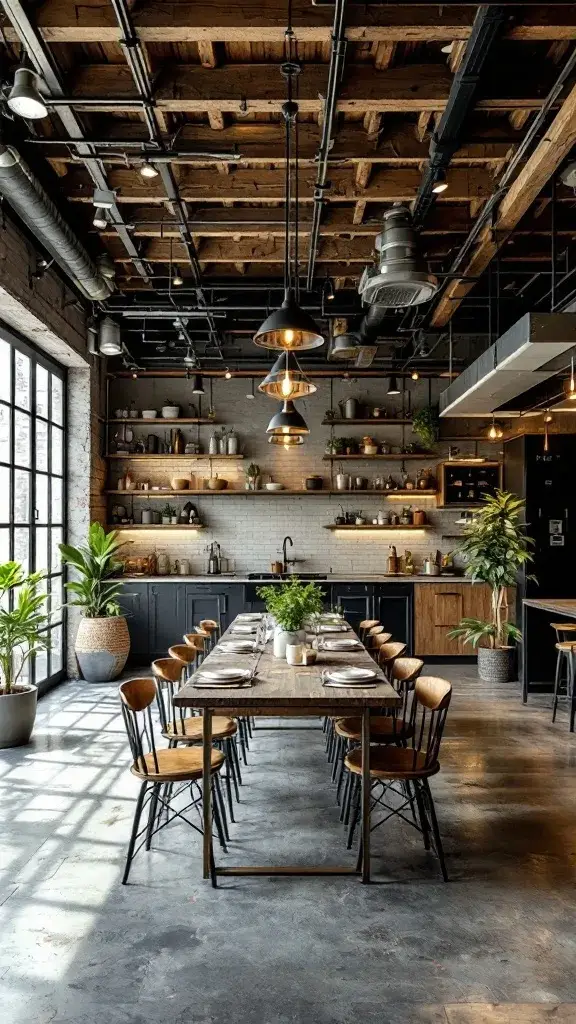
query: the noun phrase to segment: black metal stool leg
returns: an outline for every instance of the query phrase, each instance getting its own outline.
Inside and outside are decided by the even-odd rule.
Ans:
[[[140,789],[137,800],[134,816],[132,830],[127,853],[125,868],[122,880],[122,884],[126,884],[128,880],[131,864],[133,858],[135,845],[138,832],[138,828],[141,816],[143,804],[148,784],[147,782],[143,782]]]
[[[443,848],[434,803],[428,780],[424,778],[423,783],[423,788],[425,795],[425,802],[428,808],[430,815],[430,821],[434,838],[436,850],[440,863],[443,878],[445,882],[449,881],[448,875],[446,867]]]
[[[561,669],[563,657],[562,651],[558,651],[557,654],[556,668],[554,684],[553,704],[552,719],[552,723],[554,723],[556,718],[561,679]]]
[[[160,784],[154,784],[153,786],[149,809],[149,812],[145,848],[148,852],[150,850],[152,835],[154,828],[156,818],[156,814],[158,802],[158,789]]]

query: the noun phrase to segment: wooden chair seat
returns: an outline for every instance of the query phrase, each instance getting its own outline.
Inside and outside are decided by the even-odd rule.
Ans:
[[[573,651],[576,647],[576,640],[574,641],[565,641],[559,642],[555,644],[555,648],[560,651],[564,651],[568,652]]]
[[[203,720],[201,716],[192,716],[176,721],[176,730],[172,721],[162,733],[165,738],[172,740],[176,739],[187,740],[191,742],[202,742],[203,734]],[[219,740],[229,738],[237,733],[237,724],[233,719],[225,716],[214,716],[212,720],[212,740]]]
[[[386,743],[409,738],[413,735],[414,729],[412,725],[403,719],[395,719],[391,716],[373,716],[370,720],[370,736],[373,741]],[[362,731],[362,721],[360,717],[338,718],[335,728],[338,735],[348,740],[361,741]]]
[[[430,777],[439,771],[440,765],[438,761],[426,766],[426,753],[408,748],[401,748],[389,745],[378,747],[371,747],[370,754],[370,777],[377,779],[406,779]],[[346,767],[355,774],[360,775],[362,771],[362,749],[358,747],[348,753],[345,759]]]
[[[557,631],[576,632],[576,622],[567,622],[563,623],[551,623],[551,628]]]
[[[145,754],[144,758],[147,769],[147,774],[134,762],[131,767],[131,772],[143,781],[156,782],[177,782],[198,780],[202,775],[203,748],[195,747],[182,747],[170,749],[156,750],[156,763],[152,752]],[[211,748],[211,772],[217,772],[225,762],[225,756],[215,748]]]

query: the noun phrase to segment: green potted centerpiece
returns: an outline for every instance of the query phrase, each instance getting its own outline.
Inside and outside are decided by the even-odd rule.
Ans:
[[[106,532],[99,523],[93,523],[89,530],[87,544],[78,548],[64,544],[60,545],[63,560],[75,570],[80,578],[66,583],[67,590],[75,597],[68,604],[82,608],[83,615],[76,638],[75,651],[79,667],[84,679],[91,682],[114,680],[122,672],[129,653],[130,641],[126,618],[122,615],[118,599],[122,589],[122,582],[110,578],[121,570],[122,564],[116,557],[121,545],[116,531]]]
[[[305,623],[323,610],[323,591],[313,583],[303,583],[295,575],[285,582],[262,587],[257,590],[258,594],[265,602],[267,611],[275,621],[274,644],[273,653],[276,658],[286,658],[286,645],[304,643],[306,639]]]
[[[46,594],[37,590],[44,575],[40,572],[26,575],[21,565],[15,561],[0,564],[0,749],[28,743],[32,732],[36,715],[37,697],[37,687],[22,680],[22,673],[26,665],[35,654],[49,647],[48,618],[44,610]]]
[[[522,634],[518,627],[509,620],[507,588],[515,585],[518,571],[533,557],[530,549],[533,541],[526,533],[521,517],[524,507],[524,501],[511,493],[497,490],[494,496],[485,495],[481,507],[464,531],[464,539],[457,550],[465,559],[467,575],[473,583],[486,583],[491,588],[491,614],[489,619],[463,618],[457,627],[448,633],[449,638],[458,639],[477,648],[479,678],[488,682],[500,683],[510,680],[512,642],[521,642]]]

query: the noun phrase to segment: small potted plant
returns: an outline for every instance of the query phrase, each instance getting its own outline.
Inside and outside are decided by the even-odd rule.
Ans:
[[[48,617],[44,610],[46,594],[37,590],[44,575],[40,572],[26,574],[18,562],[8,562],[0,565],[0,749],[29,743],[36,715],[37,697],[37,687],[21,679],[24,668],[33,656],[49,647]],[[14,595],[11,609],[9,596]]]
[[[524,524],[520,521],[525,502],[512,493],[497,490],[494,496],[484,495],[482,506],[464,531],[464,539],[457,549],[466,561],[466,574],[473,583],[486,583],[491,588],[491,614],[489,619],[463,618],[457,627],[448,633],[448,637],[461,640],[478,649],[478,673],[481,680],[494,683],[506,682],[510,679],[512,646],[509,641],[518,642],[523,638],[521,632],[515,624],[510,622],[506,588],[516,585],[517,572],[533,557],[531,551],[533,540],[527,536]]]
[[[116,531],[107,533],[99,523],[93,523],[89,530],[87,544],[77,548],[64,544],[59,545],[63,560],[77,572],[79,579],[66,583],[66,588],[74,597],[68,604],[82,608],[83,615],[76,639],[75,652],[82,675],[88,681],[109,681],[115,679],[123,670],[130,648],[130,640],[126,619],[121,613],[119,598],[122,591],[122,584],[118,579],[110,579],[122,569],[122,564],[116,556],[121,546]]]
[[[325,453],[329,455],[336,455],[343,454],[345,449],[344,439],[339,437],[332,437],[326,442],[325,449]]]
[[[246,490],[258,490],[260,487],[260,467],[254,463],[250,463],[246,471]]]
[[[165,526],[171,525],[173,520],[177,523],[178,520],[177,517],[176,509],[167,502],[166,505],[162,508],[161,513],[161,524]]]
[[[274,646],[273,650],[275,658],[285,658],[287,644],[305,643],[306,639],[305,623],[323,610],[323,593],[320,587],[313,583],[303,583],[295,575],[289,580],[283,583],[258,588],[257,594],[265,601],[267,612],[275,619]]]
[[[438,406],[433,405],[429,405],[417,411],[413,414],[412,425],[413,430],[419,438],[424,448],[427,450],[433,449],[438,440],[439,434],[439,413]]]
[[[163,406],[161,410],[162,418],[167,419],[178,419],[180,415],[180,406],[175,404],[168,398]]]

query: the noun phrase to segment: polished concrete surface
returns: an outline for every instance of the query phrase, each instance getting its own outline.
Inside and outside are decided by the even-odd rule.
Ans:
[[[0,753],[0,1018],[3,1024],[309,1024],[565,1024],[576,1021],[575,859],[576,855],[576,736],[569,736],[565,711],[552,727],[547,696],[521,706],[517,682],[495,690],[477,682],[473,666],[434,666],[433,672],[453,679],[455,690],[442,756],[442,773],[432,781],[452,882],[443,884],[434,858],[423,850],[418,834],[398,822],[375,831],[373,839],[374,884],[365,888],[354,878],[225,878],[216,892],[201,878],[199,837],[181,824],[166,830],[135,860],[129,887],[119,884],[138,784],[129,773],[127,744],[114,685],[64,684],[41,701],[34,741],[27,747]],[[297,729],[255,732],[228,855],[216,850],[221,863],[343,862],[348,860],[319,728],[312,721]]]

